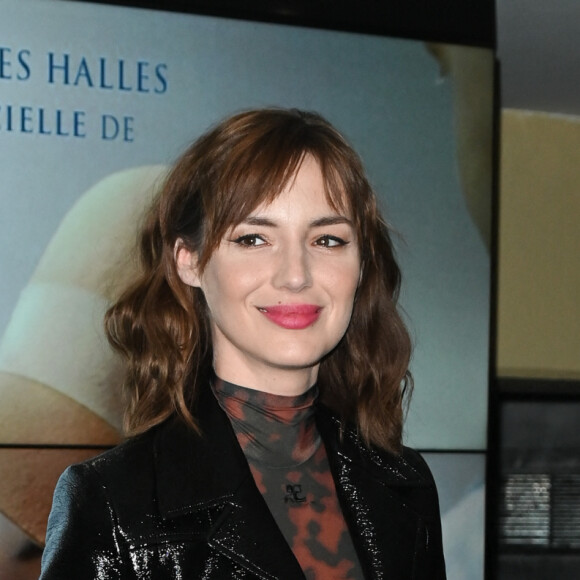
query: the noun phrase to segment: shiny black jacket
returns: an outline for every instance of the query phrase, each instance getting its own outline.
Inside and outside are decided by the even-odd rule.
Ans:
[[[198,580],[235,579],[292,580],[305,577],[258,490],[229,421],[210,393],[204,394],[197,413],[204,436],[198,436],[182,422],[174,418],[96,458],[69,468],[59,480],[49,521],[46,547],[43,557],[41,580]],[[325,444],[339,499],[365,578],[391,580],[445,580],[437,491],[430,473],[420,455],[408,449],[399,457],[366,448],[351,430],[342,430],[339,421],[323,407],[317,410],[317,424]]]

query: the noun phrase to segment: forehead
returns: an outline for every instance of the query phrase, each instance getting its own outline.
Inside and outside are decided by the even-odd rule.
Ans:
[[[267,199],[258,205],[249,213],[248,217],[265,213],[292,216],[316,214],[350,216],[351,212],[347,198],[343,190],[335,185],[331,190],[331,186],[323,174],[320,164],[315,157],[307,153],[294,173],[287,181],[280,193]]]

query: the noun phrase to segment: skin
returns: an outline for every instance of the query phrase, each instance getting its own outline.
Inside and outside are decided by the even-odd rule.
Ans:
[[[337,345],[348,328],[361,269],[360,254],[350,215],[335,212],[326,199],[323,178],[316,159],[306,156],[293,179],[272,203],[260,206],[243,221],[228,232],[202,272],[197,270],[197,256],[178,242],[176,256],[179,275],[186,284],[202,289],[211,313],[215,371],[220,378],[246,387],[283,395],[297,395],[303,393],[316,382],[320,360]],[[280,314],[272,308],[280,305],[289,306],[292,312]],[[292,311],[299,304],[306,313]]]

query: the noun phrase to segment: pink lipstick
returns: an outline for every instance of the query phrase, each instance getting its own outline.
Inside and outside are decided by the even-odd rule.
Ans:
[[[288,329],[303,329],[313,324],[319,318],[322,307],[316,305],[306,304],[286,304],[280,305],[261,307],[258,308],[268,319],[279,326]]]

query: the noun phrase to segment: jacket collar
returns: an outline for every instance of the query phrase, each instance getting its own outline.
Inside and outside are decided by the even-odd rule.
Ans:
[[[329,455],[341,457],[369,475],[382,481],[384,485],[395,488],[406,487],[428,487],[432,485],[432,480],[426,476],[425,470],[419,468],[411,450],[404,448],[402,453],[398,455],[374,448],[366,447],[353,425],[346,425],[324,405],[319,405],[317,413],[317,425],[322,437]]]
[[[162,518],[175,520],[195,514],[197,521],[206,522],[205,534],[209,545],[262,579],[293,580],[305,577],[255,484],[247,463],[228,418],[219,406],[210,389],[206,387],[199,397],[196,413],[201,430],[200,436],[179,419],[171,419],[157,431],[155,449],[155,459],[159,507]],[[414,564],[403,559],[413,557],[413,549],[421,523],[421,509],[414,506],[411,495],[414,489],[432,486],[424,471],[419,469],[413,455],[398,456],[370,449],[363,445],[353,429],[343,429],[339,420],[322,405],[317,411],[317,423],[326,448],[341,505],[366,578],[384,578],[384,570],[389,570],[389,580],[403,578],[401,570],[410,570]]]

